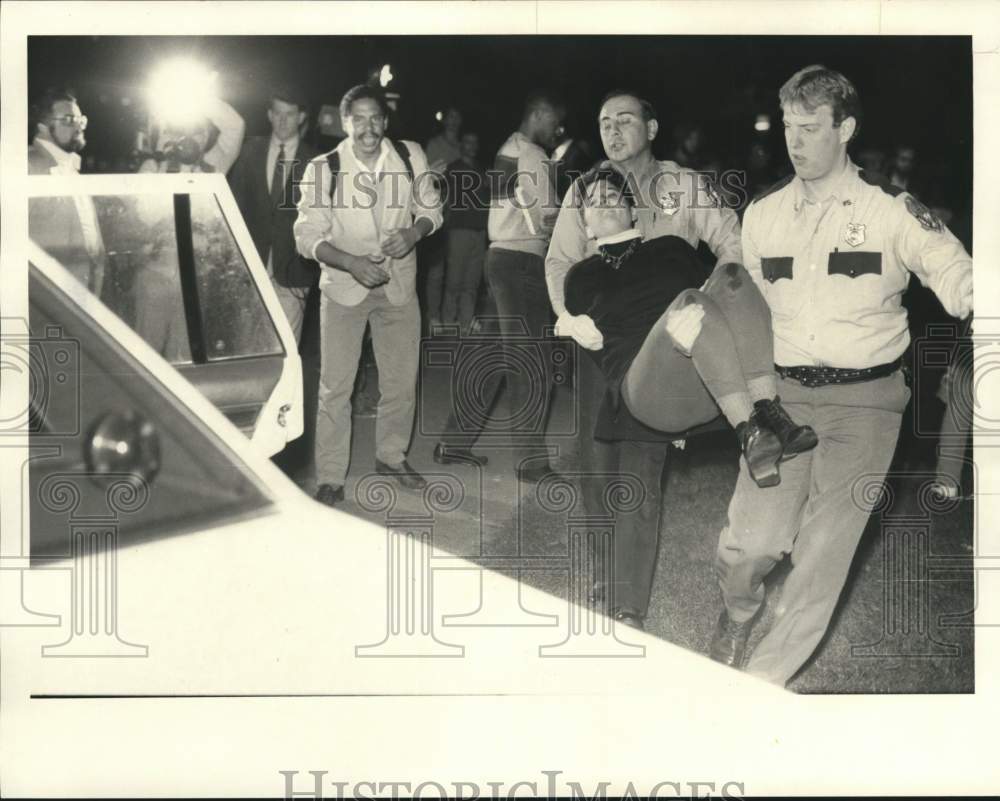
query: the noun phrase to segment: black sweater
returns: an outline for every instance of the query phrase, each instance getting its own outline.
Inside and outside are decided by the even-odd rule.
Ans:
[[[590,315],[605,340],[602,350],[587,352],[599,365],[607,383],[606,392],[596,422],[594,436],[599,439],[616,440],[666,441],[680,437],[686,432],[662,432],[649,428],[633,418],[620,396],[621,382],[652,328],[677,296],[686,289],[699,287],[705,280],[705,269],[693,247],[679,237],[666,236],[643,242],[630,240],[601,247],[599,253],[574,265],[568,273],[565,282],[565,306],[572,315]]]

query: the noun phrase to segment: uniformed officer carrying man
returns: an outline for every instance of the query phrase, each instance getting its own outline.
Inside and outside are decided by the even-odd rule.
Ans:
[[[634,91],[619,90],[606,95],[599,111],[599,128],[609,166],[626,177],[637,219],[635,224],[644,241],[671,234],[682,238],[695,247],[704,240],[720,264],[742,263],[739,220],[733,209],[723,208],[719,194],[705,177],[669,161],[657,161],[650,150],[658,131],[657,113],[651,103]],[[670,436],[631,420],[628,439],[623,441],[620,427],[613,441],[592,424],[604,393],[604,379],[589,358],[580,359],[581,458],[584,470],[593,477],[584,488],[584,498],[589,504],[603,497],[601,478],[621,473],[636,475],[645,488],[642,503],[634,512],[618,514],[614,533],[613,588],[595,587],[617,620],[641,628],[648,607],[658,545],[662,474]],[[574,317],[565,311],[563,282],[571,266],[596,252],[595,240],[588,237],[583,218],[583,189],[578,181],[566,194],[555,225],[545,264],[549,297],[558,319],[556,334],[571,336],[584,347],[599,348],[600,334],[589,318]],[[607,510],[587,509],[590,514],[607,514]]]
[[[905,192],[853,165],[846,148],[859,129],[860,106],[855,88],[842,74],[814,65],[795,73],[779,91],[787,147],[795,172],[747,207],[742,232],[744,265],[759,286],[772,311],[780,397],[793,418],[816,429],[819,447],[785,464],[779,487],[760,490],[742,466],[717,551],[717,571],[725,606],[709,650],[715,660],[739,667],[743,663],[748,634],[765,595],[763,578],[789,552],[793,565],[784,583],[773,624],[746,664],[747,672],[784,685],[812,654],[826,631],[880,485],[892,459],[903,412],[910,396],[900,362],[909,342],[906,312],[900,301],[912,273],[933,290],[949,313],[962,319],[972,311],[972,261],[959,242],[929,210]]]

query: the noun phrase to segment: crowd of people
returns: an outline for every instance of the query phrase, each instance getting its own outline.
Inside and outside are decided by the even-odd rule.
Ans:
[[[534,358],[533,366],[490,375],[484,386],[454,388],[492,404],[505,383],[512,410],[537,405],[543,422],[554,384],[548,360],[518,351],[521,336],[543,341],[548,328],[580,349],[575,391],[588,428],[581,433],[581,472],[596,484],[617,472],[637,475],[646,489],[640,509],[616,526],[611,583],[593,586],[590,597],[621,623],[641,628],[648,610],[659,534],[661,476],[669,447],[724,419],[734,430],[740,453],[740,473],[717,548],[716,567],[723,606],[710,646],[711,658],[783,685],[816,649],[829,623],[871,509],[851,491],[858,475],[886,476],[910,394],[902,367],[910,339],[902,295],[913,273],[956,319],[972,312],[972,259],[937,213],[919,200],[912,147],[895,152],[887,177],[847,155],[861,122],[858,94],[848,77],[819,65],[798,70],[778,91],[792,173],[774,183],[770,153],[756,145],[743,184],[755,192],[729,203],[729,186],[699,158],[703,133],[697,126],[677,126],[669,161],[652,156],[661,121],[655,105],[634,89],[611,90],[593,112],[604,157],[566,137],[564,101],[544,90],[527,93],[519,125],[503,142],[487,170],[480,158],[478,132],[466,129],[459,108],[442,114],[442,131],[425,145],[391,136],[392,111],[384,91],[372,83],[354,86],[338,106],[345,137],[334,149],[320,154],[303,139],[307,104],[291,87],[276,88],[269,101],[270,136],[244,139],[244,120],[222,100],[197,130],[160,131],[142,170],[224,172],[290,324],[299,337],[310,291],[319,293],[321,362],[315,437],[316,499],[332,507],[342,503],[350,463],[353,392],[367,330],[377,366],[380,392],[375,425],[375,468],[407,489],[420,490],[426,480],[407,458],[413,430],[422,336],[446,324],[473,333],[485,293],[500,319],[496,344],[510,363]],[[87,121],[71,93],[47,93],[32,106],[31,173],[76,173]],[[438,464],[487,464],[474,445],[486,422],[471,427],[460,418],[459,396],[432,456]],[[772,627],[750,656],[744,652],[765,596],[764,578],[788,554],[792,563]],[[75,224],[90,262],[67,267],[99,294],[101,246],[91,210],[79,207]],[[514,438],[514,466],[519,482],[537,482],[554,471],[532,440]],[[962,488],[950,477],[940,491],[955,496]],[[584,491],[588,504],[602,493]]]

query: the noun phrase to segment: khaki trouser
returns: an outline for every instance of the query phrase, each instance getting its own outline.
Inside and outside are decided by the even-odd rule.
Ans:
[[[824,635],[846,579],[853,556],[893,456],[903,411],[910,396],[901,371],[890,376],[854,385],[833,385],[810,389],[792,380],[779,380],[779,392],[786,410],[797,423],[811,425],[820,439],[817,448],[781,464],[781,483],[776,487],[760,489],[749,476],[744,461],[729,509],[729,525],[722,531],[717,551],[716,570],[729,618],[742,623],[755,615],[765,598],[764,578],[785,554],[791,554],[792,568],[783,585],[771,628],[754,651],[746,667],[747,672],[781,685],[787,682],[811,655]]]
[[[419,351],[420,315],[416,297],[397,307],[386,298],[383,286],[371,290],[359,305],[347,306],[336,302],[324,290],[321,297],[320,318],[321,363],[315,451],[317,482],[343,486],[349,465],[351,433],[351,397],[357,372],[366,323],[370,323],[373,349],[378,369],[381,396],[378,404],[375,433],[376,458],[394,466],[404,460],[412,433]]]

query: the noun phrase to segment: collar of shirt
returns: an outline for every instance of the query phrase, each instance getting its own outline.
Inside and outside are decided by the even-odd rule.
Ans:
[[[281,145],[284,145],[285,151],[285,160],[292,160],[297,149],[300,137],[296,136],[284,141],[279,140],[272,135],[269,145],[269,151],[275,155],[279,152]]]
[[[383,138],[380,145],[380,153],[377,161],[373,169],[370,169],[360,161],[354,153],[352,140],[347,137],[338,147],[342,158],[346,155],[353,163],[356,170],[359,172],[370,174],[377,183],[383,169],[387,157],[390,151],[390,147],[387,139]]]
[[[65,151],[54,143],[36,136],[35,142],[51,155],[56,162],[60,172],[72,171],[74,173],[79,173],[81,163],[81,159],[78,153],[70,153]]]
[[[653,157],[651,152],[647,152],[645,163],[638,164],[636,168],[630,168],[624,175],[631,180],[633,190],[637,189],[641,192],[645,191],[649,188],[653,178],[659,173],[661,167],[660,162]],[[617,169],[612,163],[612,169]]]
[[[794,204],[794,210],[797,214],[806,205],[823,205],[832,198],[842,202],[855,202],[857,194],[859,178],[858,173],[859,169],[849,158],[845,167],[837,181],[832,185],[828,195],[819,201],[811,199],[805,191],[804,181],[796,175],[791,184],[793,192]]]
[[[628,240],[641,237],[641,232],[633,228],[618,233],[598,238],[595,243],[597,247],[628,241]]]

